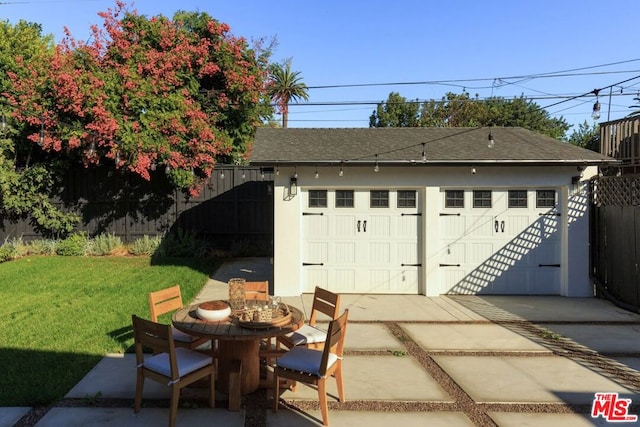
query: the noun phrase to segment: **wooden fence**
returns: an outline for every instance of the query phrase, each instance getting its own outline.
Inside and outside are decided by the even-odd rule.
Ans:
[[[591,232],[591,260],[592,274],[597,286],[598,293],[630,311],[640,312],[640,274],[638,265],[640,254],[640,176],[598,177],[591,180],[592,213]]]
[[[101,168],[79,169],[71,171],[65,180],[64,188],[54,203],[65,210],[73,210],[82,214],[82,220],[75,231],[95,235],[111,232],[129,243],[145,235],[154,236],[178,227],[194,231],[214,248],[229,250],[250,247],[259,254],[268,255],[272,252],[273,226],[273,171],[265,169],[250,167],[218,166],[198,198],[188,198],[181,192],[172,189],[162,171],[156,171],[150,183],[133,174]],[[0,220],[0,242],[17,237],[27,241],[44,237],[26,220],[15,222]]]

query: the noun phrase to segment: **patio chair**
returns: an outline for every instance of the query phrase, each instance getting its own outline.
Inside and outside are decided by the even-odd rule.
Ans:
[[[137,376],[134,409],[135,414],[140,411],[145,377],[171,387],[170,412],[170,419],[169,426],[174,427],[176,418],[180,394],[182,388],[202,379],[209,379],[209,404],[211,408],[215,407],[215,369],[212,357],[203,353],[175,346],[171,326],[152,322],[132,315],[137,369]],[[154,355],[146,358],[142,350],[146,347],[152,349]]]
[[[290,349],[296,346],[305,346],[309,348],[322,349],[326,336],[326,331],[317,327],[316,324],[319,312],[326,316],[331,320],[335,320],[338,316],[340,303],[340,295],[316,286],[314,293],[312,308],[309,323],[304,325],[296,331],[286,335],[277,338],[276,348],[279,349],[281,344]]]
[[[342,360],[348,313],[346,309],[343,314],[335,320],[331,321],[327,332],[323,350],[318,350],[297,346],[278,358],[274,370],[274,377],[273,388],[274,392],[273,409],[276,413],[278,409],[280,390],[280,378],[288,379],[317,386],[320,408],[324,425],[328,425],[328,409],[326,385],[326,380],[335,375],[338,392],[339,402],[345,402],[342,369]]]
[[[269,281],[257,281],[255,282],[245,282],[245,299],[248,301],[269,301]]]
[[[171,287],[157,291],[151,292],[148,294],[151,316],[151,321],[157,323],[160,315],[171,312],[183,307],[181,292],[179,284]],[[210,338],[193,336],[173,328],[173,336],[177,346],[187,348],[193,350],[201,346],[210,342]]]

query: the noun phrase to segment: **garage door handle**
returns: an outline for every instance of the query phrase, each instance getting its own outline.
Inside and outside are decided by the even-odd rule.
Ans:
[[[559,212],[551,212],[547,213],[539,213],[539,216],[561,216],[561,213]]]
[[[321,213],[309,212],[303,212],[302,214],[303,216],[307,216],[314,215],[323,216],[323,213],[319,212]]]
[[[557,268],[561,267],[561,264],[539,264],[539,267],[559,267]]]
[[[366,232],[366,228],[367,222],[365,219],[363,222],[363,232]]]
[[[408,264],[402,263],[401,266],[403,267],[408,266],[417,267],[421,267],[422,265],[421,263],[415,264]]]
[[[499,230],[499,221],[495,220],[494,223],[494,227],[496,234]]]
[[[361,221],[359,219],[357,222],[357,232],[360,232]]]
[[[439,213],[439,216],[459,216],[462,214],[458,213]]]
[[[322,266],[325,264],[321,263],[309,263],[303,262],[302,265],[305,266]]]
[[[402,213],[401,216],[421,216],[421,213]]]
[[[439,264],[439,267],[460,267],[460,264]]]
[[[505,227],[505,221],[501,221],[500,228],[501,228],[501,232],[504,233]]]

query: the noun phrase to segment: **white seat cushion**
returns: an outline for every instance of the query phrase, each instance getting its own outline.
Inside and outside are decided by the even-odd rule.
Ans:
[[[326,341],[327,331],[322,330],[310,325],[306,324],[297,330],[285,336],[289,338],[294,345],[302,345],[316,343],[321,343]]]
[[[283,368],[293,370],[299,372],[305,372],[320,377],[319,370],[323,351],[301,347],[295,347],[277,359],[277,366]],[[335,363],[339,358],[333,353],[329,353],[327,367],[327,369]]]
[[[198,339],[199,338],[194,336],[183,332],[179,330],[172,326],[172,331],[174,340],[186,343],[189,343],[194,341]]]
[[[206,366],[212,363],[212,358],[202,353],[182,348],[176,348],[176,357],[179,376],[181,377]],[[171,377],[171,371],[168,353],[161,353],[148,358],[143,364],[143,366],[148,369],[169,377]]]

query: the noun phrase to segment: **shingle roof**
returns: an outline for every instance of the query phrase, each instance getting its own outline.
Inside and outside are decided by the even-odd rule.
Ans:
[[[521,128],[357,128],[345,129],[301,128],[259,128],[255,137],[250,164],[260,165],[316,163],[315,164],[348,162],[359,163],[371,163],[377,160],[381,163],[409,163],[422,162],[423,146],[428,164],[467,164],[471,163],[524,164],[593,164],[616,163],[615,159]],[[487,148],[489,132],[493,136],[495,143],[494,148]]]

